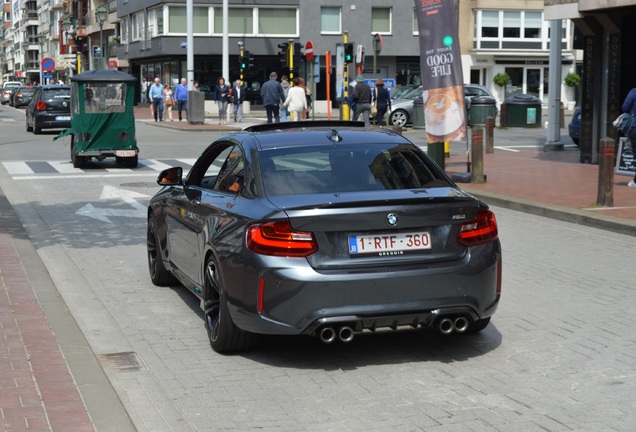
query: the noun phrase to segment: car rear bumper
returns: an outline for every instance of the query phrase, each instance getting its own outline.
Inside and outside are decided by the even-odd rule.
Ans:
[[[43,129],[46,128],[71,128],[71,120],[58,120],[59,117],[70,117],[70,113],[47,113],[39,112],[35,117],[34,124],[38,127]]]
[[[473,249],[464,259],[453,263],[425,266],[415,269],[381,272],[383,271],[317,273],[310,267],[281,268],[265,271],[252,275],[239,275],[241,289],[234,292],[228,289],[230,313],[236,325],[246,331],[269,334],[313,334],[324,325],[347,325],[356,331],[394,328],[402,326],[425,327],[433,325],[443,316],[462,316],[471,322],[494,315],[500,297],[497,291],[499,285],[501,254],[499,243],[493,242]],[[258,288],[260,277],[263,281],[262,295]],[[257,312],[257,306],[260,299],[263,311]]]

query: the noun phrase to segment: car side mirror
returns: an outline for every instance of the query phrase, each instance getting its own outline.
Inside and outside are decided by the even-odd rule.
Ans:
[[[173,167],[161,171],[158,177],[157,182],[160,186],[174,186],[182,184],[182,180],[183,170],[181,167]]]

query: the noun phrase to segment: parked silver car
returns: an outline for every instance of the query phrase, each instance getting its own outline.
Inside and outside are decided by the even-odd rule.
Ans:
[[[2,92],[0,96],[0,103],[3,105],[7,104],[10,100],[11,92],[12,94],[13,89],[17,87],[21,87],[23,85],[21,82],[17,81],[8,81],[3,84],[2,88]]]
[[[412,117],[414,101],[417,97],[422,96],[422,88],[421,86],[404,95],[399,99],[392,100],[392,110],[389,116],[389,123],[392,125],[404,126],[408,124],[412,123]],[[491,92],[484,86],[477,84],[464,84],[464,93],[465,97],[468,101],[474,97],[481,96],[486,96],[494,98]]]

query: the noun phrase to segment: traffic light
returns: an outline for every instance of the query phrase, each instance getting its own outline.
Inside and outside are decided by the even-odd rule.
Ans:
[[[300,64],[303,54],[302,52],[303,46],[301,43],[297,42],[292,45],[292,51],[291,56],[293,59],[293,73],[297,73],[299,69]]]
[[[289,43],[279,43],[278,46],[279,50],[278,55],[280,61],[283,66],[283,67],[287,67],[289,62]]]
[[[254,66],[253,62],[254,58],[250,56],[250,51],[246,50],[245,50],[243,55],[243,59],[241,68],[244,69],[248,69]]]
[[[345,52],[344,61],[346,64],[351,63],[353,62],[354,54],[354,44],[352,43],[349,43],[345,44]]]
[[[239,57],[239,65],[240,69],[246,69],[246,60],[244,54],[240,54]]]

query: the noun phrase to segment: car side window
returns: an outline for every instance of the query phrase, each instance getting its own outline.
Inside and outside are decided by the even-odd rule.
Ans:
[[[243,171],[244,165],[243,150],[238,146],[233,146],[227,154],[224,151],[217,160],[226,154],[226,158],[223,163],[216,179],[216,182],[213,189],[222,192],[238,193],[242,188],[244,184],[244,178]]]

